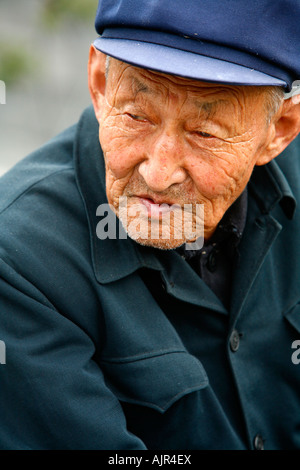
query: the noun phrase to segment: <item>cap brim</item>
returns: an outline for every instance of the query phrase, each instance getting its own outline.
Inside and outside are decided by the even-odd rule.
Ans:
[[[155,71],[208,82],[236,85],[273,86],[281,86],[286,87],[286,82],[280,79],[250,68],[230,62],[162,45],[133,40],[123,39],[116,39],[99,37],[94,42],[94,46],[102,52],[115,58],[130,64]]]

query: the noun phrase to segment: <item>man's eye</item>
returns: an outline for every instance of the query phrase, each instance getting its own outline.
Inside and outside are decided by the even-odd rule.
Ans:
[[[128,117],[129,116],[132,119],[136,121],[145,122],[146,120],[146,119],[140,116],[134,114],[128,113],[126,113]]]
[[[199,131],[198,131],[195,133],[201,137],[208,138],[214,137],[210,134],[205,132]]]

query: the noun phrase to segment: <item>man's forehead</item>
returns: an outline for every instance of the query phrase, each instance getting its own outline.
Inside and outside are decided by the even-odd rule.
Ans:
[[[151,82],[147,84],[147,80],[137,78],[137,77],[131,77],[131,85],[134,97],[136,98],[139,93],[147,95],[154,98],[161,95],[167,95],[169,99],[173,99],[174,101],[179,98],[178,94],[178,90],[184,93],[191,92],[192,104],[197,108],[201,108],[201,110],[207,113],[210,113],[215,110],[221,104],[229,105],[231,100],[221,95],[221,90],[215,91],[212,87],[209,89],[200,86],[195,88],[187,85],[181,85],[179,89],[174,84],[169,86],[164,84],[163,88],[160,87],[159,77],[157,86]]]
[[[197,106],[203,107],[203,103],[202,98],[205,98],[205,105],[209,112],[220,103],[230,102],[232,97],[236,97],[242,95],[253,94],[253,91],[256,92],[258,87],[252,87],[228,85],[199,81],[158,72],[138,67],[113,59],[117,74],[116,80],[126,83],[129,90],[136,96],[140,93],[145,95],[156,96],[166,93],[179,93],[190,94],[193,98],[193,103]]]

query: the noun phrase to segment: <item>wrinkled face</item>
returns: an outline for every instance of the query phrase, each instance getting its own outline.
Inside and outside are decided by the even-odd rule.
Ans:
[[[110,65],[104,100],[100,114],[100,142],[105,156],[107,197],[128,233],[140,243],[164,249],[174,248],[197,238],[204,222],[204,237],[208,240],[228,208],[243,191],[250,177],[255,164],[260,164],[268,138],[265,107],[266,91],[258,87],[225,86],[194,81],[137,68],[113,59]],[[201,213],[200,207],[204,207],[204,221]],[[189,224],[184,225],[184,220],[188,220]]]

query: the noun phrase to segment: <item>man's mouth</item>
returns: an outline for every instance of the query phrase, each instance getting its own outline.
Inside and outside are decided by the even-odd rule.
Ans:
[[[146,207],[148,217],[161,217],[165,214],[181,208],[180,205],[168,200],[162,198],[156,197],[151,197],[147,194],[141,194],[139,195],[131,195],[131,199],[132,198],[136,204],[142,204],[145,209]]]

